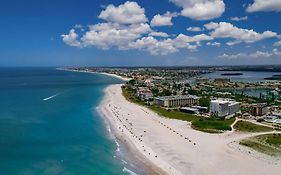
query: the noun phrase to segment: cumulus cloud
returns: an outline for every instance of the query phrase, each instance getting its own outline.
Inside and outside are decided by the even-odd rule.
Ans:
[[[192,36],[188,36],[183,34],[179,34],[176,38],[172,39],[170,38],[159,40],[158,40],[151,36],[145,37],[139,39],[134,42],[129,43],[128,48],[131,49],[147,50],[148,51],[153,55],[165,55],[177,52],[181,49],[187,49],[190,51],[196,51],[199,46],[201,41],[205,41],[212,40],[213,38],[204,34]]]
[[[199,27],[189,27],[186,29],[187,31],[198,32],[203,30]]]
[[[224,0],[169,0],[178,6],[182,8],[181,15],[195,20],[206,20],[213,19],[219,17],[224,13],[225,9],[225,5],[223,1]]]
[[[69,34],[63,34],[61,35],[63,39],[63,40],[66,44],[71,46],[80,47],[81,45],[81,43],[77,40],[78,38],[78,34],[74,31],[76,30],[72,29],[69,31]]]
[[[156,32],[154,31],[149,33],[150,36],[163,37],[168,37],[169,35],[167,33],[163,32]]]
[[[254,0],[254,3],[249,5],[246,10],[246,11],[252,13],[250,12],[266,11],[264,12],[271,11],[281,12],[281,1],[279,0]]]
[[[274,32],[268,31],[260,33],[251,30],[239,28],[229,23],[223,22],[217,23],[211,22],[204,25],[204,28],[196,27],[190,27],[186,29],[189,31],[204,31],[208,30],[208,34],[201,33],[201,34],[189,36],[184,34],[170,35],[167,33],[151,29],[151,28],[145,15],[145,10],[135,2],[128,1],[118,6],[109,5],[100,13],[99,18],[104,20],[102,22],[87,26],[77,25],[70,29],[69,33],[61,35],[64,42],[68,45],[81,48],[86,47],[96,47],[102,49],[107,49],[128,50],[132,49],[148,51],[151,55],[165,55],[177,52],[182,49],[186,49],[190,51],[195,51],[206,42],[206,45],[220,47],[222,43],[215,42],[215,38],[229,38],[232,40],[225,43],[230,46],[243,42],[252,43],[264,39],[274,37],[281,37]],[[168,25],[172,24],[172,17],[177,14],[173,13],[167,12],[164,15],[154,16],[151,22],[152,26]],[[217,0],[188,0],[184,1],[178,0],[172,0],[176,3],[181,3],[185,2],[188,4],[214,2]],[[162,19],[167,17],[169,19]]]
[[[112,47],[115,47],[119,49],[122,49],[127,46],[128,43],[133,41],[141,37],[142,35],[147,33],[151,31],[150,27],[148,24],[144,23],[136,24],[132,24],[128,26],[124,26],[119,24],[113,23],[102,23],[94,25],[93,25],[89,27],[89,31],[86,32],[81,39],[81,40],[83,47],[94,46],[98,47],[102,49],[108,49]]]
[[[167,12],[163,15],[158,14],[154,16],[152,20],[151,21],[150,25],[153,27],[156,26],[171,26],[173,25],[172,20],[173,16],[174,17],[178,15],[175,13],[170,13],[169,11]]]
[[[145,9],[140,7],[136,2],[127,1],[127,2],[116,7],[117,6],[112,5],[112,4],[107,6],[100,14],[98,17],[98,18],[111,22],[123,24],[131,24],[142,23],[147,22],[147,19],[145,15]]]
[[[273,49],[272,51],[257,51],[253,53],[246,53],[230,54],[224,54],[220,56],[217,57],[220,58],[233,60],[231,59],[252,59],[265,58],[269,58],[275,56],[281,56],[281,52],[277,49]]]
[[[217,23],[213,22],[211,22],[209,23],[204,25],[206,29],[211,30],[210,35],[215,38],[231,38],[235,40],[227,43],[229,45],[234,45],[243,42],[247,43],[251,43],[255,42],[268,38],[276,37],[278,36],[277,33],[270,31],[266,31],[262,33],[258,33],[253,30],[239,28],[230,23],[223,22]]]
[[[274,46],[281,46],[281,40],[276,42],[275,41]]]
[[[243,16],[245,17],[231,17],[230,20],[235,21],[244,21],[248,20],[248,16]]]
[[[134,49],[144,50],[148,50],[152,55],[165,55],[177,52],[179,50],[174,46],[173,41],[174,40],[169,39],[161,40],[157,40],[153,37],[151,36],[147,36],[149,37],[144,37],[133,42],[129,44],[129,48]]]
[[[210,46],[214,46],[219,47],[221,46],[221,43],[217,42],[207,42],[206,45]]]

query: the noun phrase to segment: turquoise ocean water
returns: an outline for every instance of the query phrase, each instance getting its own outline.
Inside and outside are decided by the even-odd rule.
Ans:
[[[55,70],[54,68],[0,68],[0,175],[101,175],[134,174],[128,170],[132,170],[138,174],[142,174],[134,164],[129,162],[116,151],[124,148],[118,148],[116,142],[110,136],[103,119],[96,111],[97,106],[101,100],[103,95],[103,89],[110,84],[123,83],[119,80],[105,75],[80,73]]]

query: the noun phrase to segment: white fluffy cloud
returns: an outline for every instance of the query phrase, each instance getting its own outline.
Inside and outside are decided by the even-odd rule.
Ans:
[[[195,20],[206,20],[213,19],[219,17],[224,13],[225,9],[225,5],[223,1],[224,0],[169,0],[178,6],[183,8],[181,12],[181,15]]]
[[[74,31],[76,30],[72,29],[69,31],[69,34],[63,34],[61,35],[63,39],[63,40],[66,44],[71,46],[80,47],[81,45],[81,43],[77,40],[78,38],[78,34]]]
[[[173,25],[172,20],[172,18],[176,16],[178,14],[172,13],[170,13],[169,11],[167,12],[163,15],[158,14],[153,17],[153,19],[152,19],[150,24],[152,27],[157,26],[171,26]]]
[[[265,58],[269,58],[275,56],[281,56],[281,52],[277,49],[273,49],[272,51],[257,51],[253,53],[246,53],[230,54],[224,54],[220,56],[218,56],[218,58],[229,59],[231,60],[236,59],[252,59]]]
[[[281,40],[276,42],[275,41],[274,46],[281,46]]]
[[[221,43],[217,42],[207,42],[206,45],[210,46],[214,46],[219,47],[221,46]]]
[[[134,42],[129,43],[128,48],[131,49],[147,50],[148,51],[153,55],[166,55],[172,53],[178,52],[180,48],[181,49],[187,49],[190,51],[196,51],[199,46],[201,41],[205,41],[212,40],[213,38],[204,34],[192,36],[188,36],[183,34],[179,34],[176,38],[173,39],[169,38],[161,40],[158,40],[151,36],[145,37],[139,39]]]
[[[251,12],[266,11],[272,11],[281,12],[281,1],[279,0],[254,0],[254,3],[249,5],[246,10],[247,12]]]
[[[163,32],[156,32],[154,31],[149,33],[150,36],[163,37],[168,37],[169,35],[167,33]]]
[[[223,22],[217,23],[212,22],[204,25],[208,30],[212,30],[210,33],[211,36],[215,38],[231,38],[235,40],[227,43],[229,44],[227,45],[232,45],[237,44],[241,42],[250,43],[256,42],[267,38],[277,37],[278,36],[277,33],[270,31],[266,31],[262,33],[258,33],[253,30],[239,28],[230,23]]]
[[[189,27],[186,29],[187,31],[198,32],[203,30],[199,27]]]
[[[243,16],[245,17],[231,17],[230,20],[235,21],[244,21],[248,20],[248,16]]]
[[[210,32],[207,34],[201,33],[201,34],[190,36],[184,34],[174,35],[155,30],[152,30],[145,15],[145,10],[135,2],[128,1],[118,6],[109,5],[100,13],[99,18],[104,20],[104,22],[86,26],[78,25],[75,26],[66,34],[61,35],[64,42],[68,45],[81,48],[86,47],[96,47],[102,49],[108,49],[127,50],[134,49],[147,51],[153,55],[165,55],[177,52],[182,49],[186,49],[190,51],[195,51],[202,45],[213,46],[220,47],[221,43],[214,41],[217,38],[230,38],[230,40],[225,43],[230,46],[243,42],[247,43],[251,43],[268,38],[275,37],[281,39],[281,36],[277,35],[277,33],[271,31],[267,31],[260,33],[250,30],[236,27],[230,23],[223,22],[217,23],[212,22],[205,24],[203,28],[197,27],[191,27],[187,28],[187,31],[195,31],[199,32],[204,30]],[[193,8],[199,4],[217,3],[222,2],[224,6],[223,0],[170,0],[183,7],[182,16],[187,8]],[[155,15],[150,24],[153,26],[172,25],[172,18],[178,14],[167,12],[162,15]],[[276,46],[281,45],[280,41],[273,44]],[[266,53],[258,52],[257,54],[266,56]],[[270,53],[276,55],[281,52],[277,51]],[[224,55],[231,57],[238,57],[234,55]],[[246,56],[255,57],[252,55],[248,55]]]
[[[87,31],[81,39],[81,40],[83,47],[94,46],[98,47],[102,49],[108,49],[112,47],[117,47],[115,48],[121,49],[125,48],[128,44],[129,43],[141,37],[142,35],[147,33],[151,31],[151,30],[149,25],[144,23],[136,24],[132,24],[128,26],[125,26],[114,23],[102,23],[90,26],[89,31]]]
[[[118,6],[117,7],[111,4],[112,5],[109,5],[102,11],[98,17],[98,18],[111,22],[123,24],[131,24],[142,23],[147,22],[147,19],[145,15],[145,10],[138,5],[138,3],[129,1],[125,2],[125,3]]]
[[[144,37],[135,41],[135,42],[129,44],[129,48],[134,49],[144,50],[148,50],[152,55],[165,55],[177,52],[178,50],[173,44],[173,40],[169,39],[161,40],[157,40],[153,37],[151,36],[147,36],[149,37]]]

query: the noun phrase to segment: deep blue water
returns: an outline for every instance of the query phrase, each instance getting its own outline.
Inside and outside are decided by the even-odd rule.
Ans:
[[[124,164],[116,154],[117,145],[114,140],[110,138],[103,120],[96,111],[96,107],[99,103],[102,97],[104,88],[110,84],[121,83],[120,80],[100,74],[90,74],[62,71],[56,70],[52,68],[0,68],[0,175],[107,175],[128,174],[123,171]]]

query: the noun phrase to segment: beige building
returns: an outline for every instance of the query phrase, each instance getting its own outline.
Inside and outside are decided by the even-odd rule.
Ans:
[[[262,116],[268,113],[269,112],[268,108],[266,104],[253,104],[251,107],[251,115],[256,116]]]
[[[154,98],[154,103],[157,105],[165,107],[180,106],[189,106],[189,107],[198,105],[199,103],[199,97],[191,95],[185,95],[181,96],[168,96],[158,97]]]
[[[153,94],[152,93],[149,89],[150,88],[144,87],[139,87],[137,91],[137,95],[140,99],[144,100],[148,100],[153,98]]]

